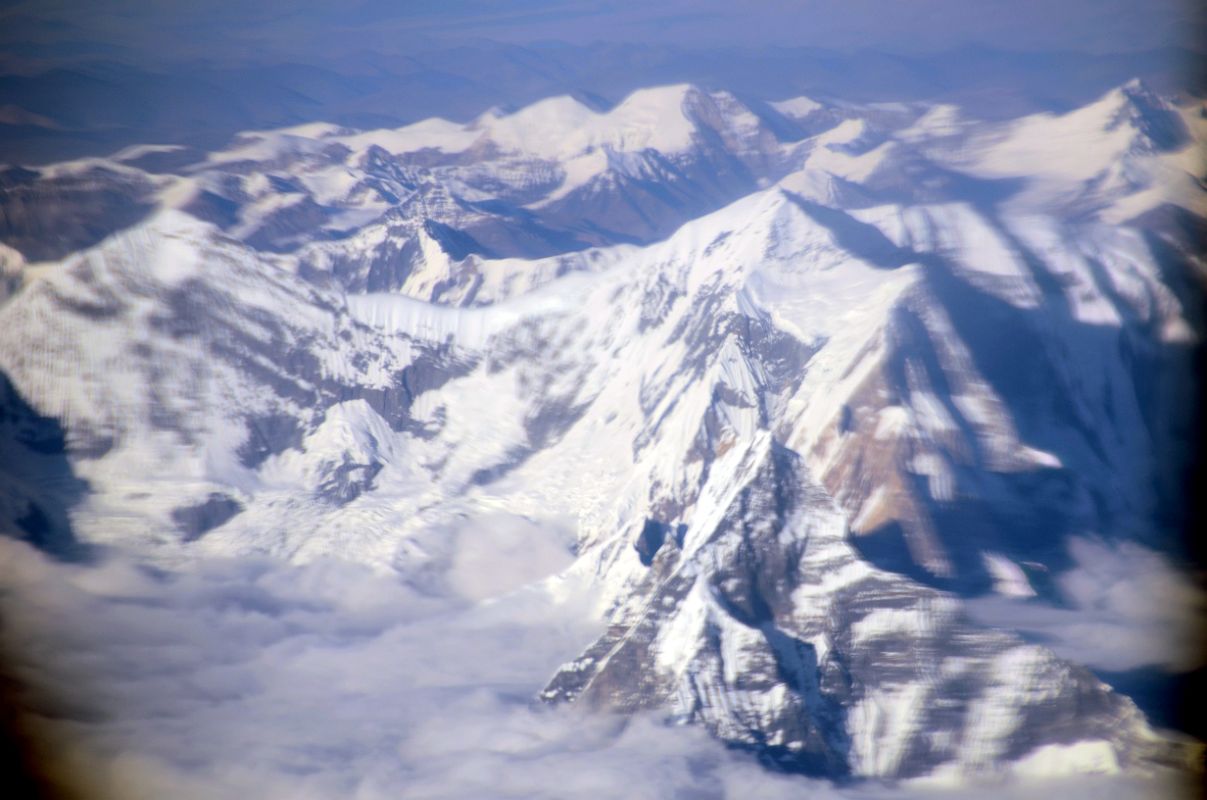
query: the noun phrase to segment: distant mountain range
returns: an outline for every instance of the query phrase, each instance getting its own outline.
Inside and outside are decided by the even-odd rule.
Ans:
[[[0,37],[16,38],[0,54],[0,151],[7,162],[46,163],[84,156],[104,156],[132,144],[182,144],[207,150],[219,147],[238,131],[290,126],[320,120],[360,128],[394,127],[436,116],[467,122],[494,105],[514,109],[560,94],[577,94],[589,102],[613,104],[644,86],[688,83],[733,93],[753,105],[799,95],[862,102],[920,101],[958,104],[972,116],[1000,120],[1043,111],[1065,113],[1136,76],[1163,93],[1204,93],[1199,53],[1170,47],[1106,53],[1026,49],[1014,52],[982,45],[911,54],[872,49],[825,49],[817,47],[694,47],[683,44],[558,43],[510,44],[476,40],[453,44],[409,37],[391,42],[392,52],[366,45],[362,37],[322,38],[305,57],[241,46],[237,38],[204,31],[146,37],[155,56],[136,48],[88,41],[104,34],[95,29],[70,36],[64,31],[29,30],[23,41],[20,14],[0,26]]]

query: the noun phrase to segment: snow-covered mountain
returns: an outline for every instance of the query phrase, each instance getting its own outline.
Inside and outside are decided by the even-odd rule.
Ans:
[[[300,562],[332,554],[412,576],[443,556],[427,533],[455,520],[500,512],[571,524],[577,535],[573,573],[597,585],[607,632],[553,676],[542,697],[622,711],[658,709],[783,768],[828,776],[939,777],[988,772],[1112,770],[1179,761],[1182,747],[1152,730],[1130,699],[1043,647],[973,621],[961,599],[990,592],[1055,600],[1072,533],[1167,547],[1191,410],[1189,366],[1199,342],[1202,266],[1182,229],[1203,219],[1202,115],[1128,84],[1082,110],[989,124],[945,106],[837,104],[797,98],[765,106],[683,85],[641,91],[606,111],[565,96],[461,125],[435,119],[395,130],[354,131],[323,124],[241,135],[223,151],[201,154],[151,145],[99,159],[4,172],[0,367],[4,383],[5,526],[63,556],[109,546],[180,564],[197,554],[265,554]]]

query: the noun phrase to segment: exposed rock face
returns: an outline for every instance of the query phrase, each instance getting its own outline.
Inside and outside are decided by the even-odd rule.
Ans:
[[[1106,743],[1121,763],[1139,763],[1171,753],[1157,743],[1145,743],[1144,724],[1135,707],[1088,672],[1006,634],[980,629],[962,616],[955,598],[867,566],[847,542],[842,515],[823,489],[809,483],[799,457],[767,439],[753,456],[763,462],[733,499],[716,528],[680,548],[672,541],[659,552],[604,636],[554,678],[541,696],[550,701],[577,700],[613,710],[667,708],[676,720],[703,724],[723,740],[750,750],[777,768],[814,774],[906,777],[929,774],[943,766],[969,771],[992,770],[1041,746],[1093,741]]]

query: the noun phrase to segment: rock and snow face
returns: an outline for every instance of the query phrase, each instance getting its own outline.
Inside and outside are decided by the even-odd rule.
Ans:
[[[5,462],[30,464],[0,495],[5,526],[64,555],[90,545],[116,545],[159,560],[259,552],[302,562],[330,554],[412,573],[442,554],[424,537],[450,521],[499,511],[575,525],[577,561],[569,570],[598,585],[607,632],[553,677],[543,696],[617,710],[659,709],[784,768],[831,776],[936,777],[1067,764],[1072,769],[1126,769],[1175,757],[1132,705],[1084,669],[963,615],[960,596],[992,591],[1051,598],[1072,532],[1158,544],[1187,419],[1185,368],[1200,335],[1198,264],[1172,226],[1117,224],[1197,213],[1202,197],[1162,189],[1168,172],[1199,179],[1189,151],[1195,118],[1129,86],[1075,113],[987,126],[948,108],[831,106],[797,98],[755,112],[732,97],[680,86],[639,92],[608,112],[557,97],[511,114],[490,112],[466,126],[435,120],[394,131],[354,132],[323,125],[251,134],[206,157],[153,148],[6,176],[23,213],[6,216],[0,351]],[[56,209],[81,220],[57,262],[27,244]],[[141,221],[104,213],[116,175],[153,208]],[[1078,153],[1077,163],[1049,162],[1055,151]]]

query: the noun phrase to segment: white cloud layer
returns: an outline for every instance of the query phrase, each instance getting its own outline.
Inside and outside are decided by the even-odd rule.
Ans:
[[[1207,611],[1207,601],[1188,577],[1160,554],[1129,541],[1115,545],[1089,538],[1073,538],[1068,546],[1076,566],[1059,577],[1058,585],[1068,607],[1056,607],[1041,602],[1001,597],[979,599],[969,604],[975,618],[984,623],[1012,629],[1036,638],[1064,657],[1105,671],[1123,671],[1156,665],[1178,673],[1202,666],[1203,649],[1196,635]]]
[[[553,670],[599,633],[584,593],[563,585],[516,588],[514,580],[486,576],[522,563],[525,543],[537,548],[544,568],[556,568],[566,559],[561,534],[498,518],[482,529],[501,531],[498,539],[465,530],[448,533],[443,571],[403,580],[334,561],[295,567],[264,561],[203,561],[165,572],[113,557],[95,566],[60,565],[21,543],[0,538],[0,616],[7,674],[27,690],[20,696],[59,770],[95,798],[258,798],[290,800],[402,798],[828,798],[943,797],[933,790],[867,785],[847,787],[766,772],[746,756],[727,751],[697,729],[665,726],[650,717],[630,720],[534,705],[533,697]],[[1155,790],[1154,784],[1128,778],[1093,778],[1043,786],[1063,798],[1138,797]],[[1027,797],[1039,787],[1020,783],[977,790],[984,797]]]

